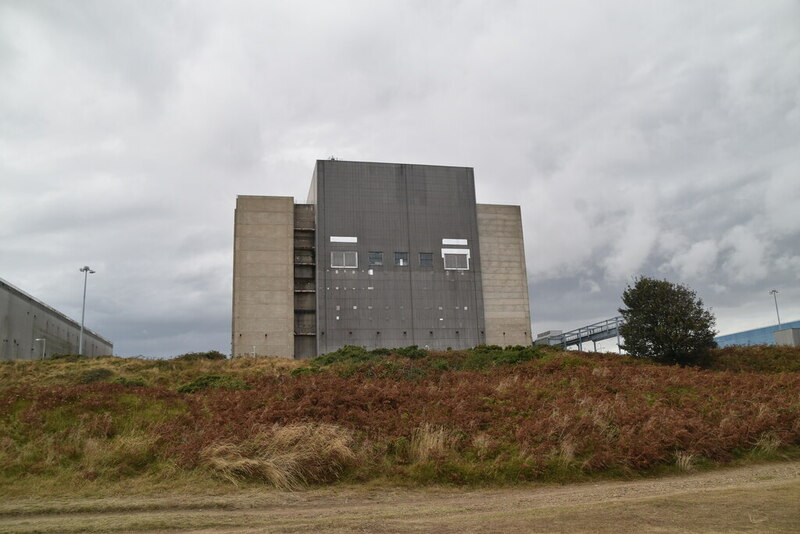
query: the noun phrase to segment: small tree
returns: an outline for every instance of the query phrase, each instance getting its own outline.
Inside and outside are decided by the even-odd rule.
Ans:
[[[716,347],[714,326],[715,319],[712,313],[704,308],[702,300],[698,299],[694,291],[685,286],[640,276],[632,286],[628,285],[621,298],[626,308],[619,309],[625,322],[620,327],[620,335],[624,338],[623,349],[633,356],[649,358],[664,364],[695,365],[705,365],[710,349]]]

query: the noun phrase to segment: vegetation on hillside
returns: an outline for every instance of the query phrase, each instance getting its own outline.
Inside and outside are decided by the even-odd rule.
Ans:
[[[22,481],[56,481],[64,487],[140,478],[168,480],[185,473],[237,483],[265,483],[288,489],[319,483],[380,480],[396,483],[506,484],[540,480],[576,480],[594,476],[629,475],[666,469],[690,469],[746,457],[767,458],[796,453],[800,444],[800,350],[780,347],[732,348],[712,351],[711,370],[654,365],[645,360],[611,354],[591,354],[534,347],[481,347],[466,351],[425,351],[415,348],[370,351],[351,346],[304,363],[266,358],[149,360],[113,358],[3,362],[0,366],[0,491],[9,492]]]

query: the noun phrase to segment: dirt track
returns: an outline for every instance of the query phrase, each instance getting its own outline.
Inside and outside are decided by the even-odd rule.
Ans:
[[[424,532],[452,533],[561,532],[800,532],[800,462],[794,461],[652,480],[481,490],[344,487],[292,493],[273,491],[240,491],[222,496],[170,495],[154,497],[122,497],[91,499],[6,499],[0,506],[0,532],[150,532],[168,530],[195,532]]]

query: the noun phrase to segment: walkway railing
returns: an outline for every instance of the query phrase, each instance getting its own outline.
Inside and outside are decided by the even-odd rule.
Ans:
[[[583,343],[590,341],[594,343],[594,351],[596,351],[596,342],[617,337],[617,346],[619,349],[620,343],[619,327],[624,323],[622,316],[618,316],[585,326],[563,333],[557,330],[540,333],[536,340],[535,344],[556,345],[561,345],[565,348],[572,346],[577,346],[579,350],[583,350]]]
[[[619,325],[623,324],[623,319],[620,315],[606,320],[563,333],[562,336],[562,346],[565,348],[576,345],[578,346],[579,350],[583,350],[583,343],[587,341],[592,341],[594,345],[594,349],[596,352],[596,342],[616,337],[618,348],[620,344]]]

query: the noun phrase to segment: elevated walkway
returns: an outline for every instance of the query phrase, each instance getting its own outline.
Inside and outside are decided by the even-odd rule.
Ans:
[[[585,326],[563,333],[559,331],[550,331],[542,333],[537,337],[536,344],[554,345],[561,344],[565,349],[571,346],[577,346],[579,350],[583,350],[583,343],[591,341],[595,352],[596,352],[596,342],[616,337],[618,350],[620,345],[619,325],[623,324],[623,319],[620,315],[612,318]]]

